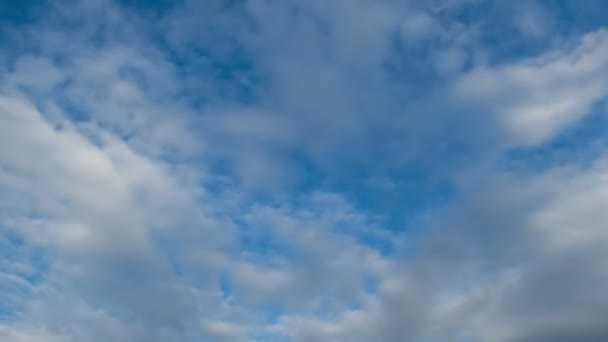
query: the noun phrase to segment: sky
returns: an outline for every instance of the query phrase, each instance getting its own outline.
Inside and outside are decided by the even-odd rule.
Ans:
[[[8,342],[197,341],[264,342],[608,342],[608,2],[600,0],[153,0],[23,0],[0,0],[0,340]]]

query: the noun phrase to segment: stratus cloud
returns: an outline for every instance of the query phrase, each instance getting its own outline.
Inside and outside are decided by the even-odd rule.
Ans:
[[[541,143],[553,137],[562,130],[590,112],[592,105],[608,95],[608,86],[604,79],[608,69],[608,63],[604,57],[608,52],[608,30],[604,29],[585,35],[573,50],[554,51],[540,57],[517,63],[494,67],[482,67],[474,69],[455,85],[456,96],[483,108],[481,116],[496,115],[500,125],[507,132],[507,137],[512,145],[533,145]]]

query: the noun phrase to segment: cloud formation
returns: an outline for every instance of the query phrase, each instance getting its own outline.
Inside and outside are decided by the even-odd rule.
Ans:
[[[608,151],[603,131],[605,126],[608,67],[606,62],[608,9],[602,2],[518,1],[506,4],[473,0],[417,2],[381,1],[163,1],[151,2],[96,0],[73,2],[39,0],[0,14],[0,215],[0,340],[11,342],[124,341],[483,341],[506,342],[549,341],[602,341],[608,339],[608,297],[602,294],[608,283],[608,217],[603,207],[608,200]]]

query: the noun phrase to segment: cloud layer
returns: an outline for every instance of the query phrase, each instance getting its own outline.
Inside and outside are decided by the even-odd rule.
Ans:
[[[608,201],[608,149],[605,136],[608,65],[608,7],[600,1],[516,1],[505,3],[473,0],[417,2],[413,1],[159,1],[151,2],[98,0],[90,1],[27,1],[24,6],[0,5],[0,221],[0,340],[11,342],[124,341],[477,341],[504,342],[551,341],[602,341],[608,339],[608,231],[605,205]]]

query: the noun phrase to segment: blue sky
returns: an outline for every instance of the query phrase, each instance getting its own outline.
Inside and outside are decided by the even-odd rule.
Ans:
[[[354,341],[475,341],[503,342],[608,340],[608,231],[607,227],[608,175],[608,4],[604,1],[363,0],[53,1],[0,1],[0,340],[9,342],[192,341]]]

